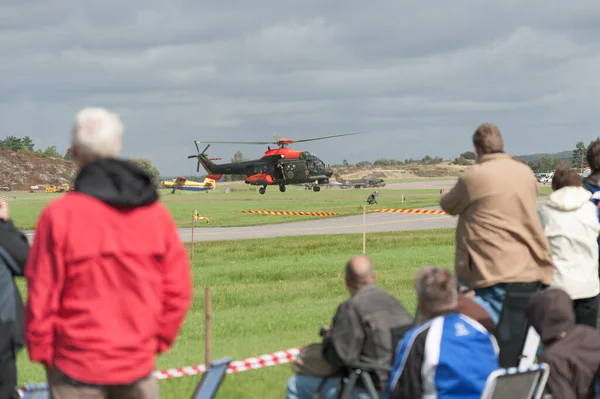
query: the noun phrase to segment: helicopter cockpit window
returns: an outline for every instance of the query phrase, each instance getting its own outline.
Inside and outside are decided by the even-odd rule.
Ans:
[[[318,160],[316,160],[315,163],[317,168],[320,169],[324,169],[325,167],[324,163],[322,161]]]
[[[315,167],[315,163],[313,161],[309,161],[308,160],[307,165],[309,169],[314,169]]]

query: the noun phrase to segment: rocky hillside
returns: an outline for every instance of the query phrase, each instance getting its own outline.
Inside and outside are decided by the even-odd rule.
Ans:
[[[28,191],[31,185],[59,185],[65,183],[71,185],[76,174],[77,168],[76,164],[68,160],[52,157],[45,156],[31,152],[16,152],[8,150],[0,150],[0,187],[8,187],[12,190],[17,191]]]
[[[383,166],[373,165],[358,167],[354,166],[333,168],[335,172],[339,173],[344,179],[353,179],[362,178],[366,176],[372,176],[378,178],[398,179],[409,178],[432,178],[437,177],[441,178],[448,177],[456,177],[461,174],[465,170],[467,166],[459,165],[455,165],[449,162],[444,162],[434,165],[415,165]]]

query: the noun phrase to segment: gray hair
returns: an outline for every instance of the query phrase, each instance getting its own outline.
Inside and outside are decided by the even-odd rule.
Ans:
[[[449,270],[433,267],[424,267],[418,273],[416,277],[415,286],[418,298],[424,305],[431,309],[436,309],[449,307],[457,304],[458,300],[457,279]]]
[[[108,158],[116,158],[120,155],[122,135],[124,130],[123,125],[118,115],[103,108],[90,107],[79,111],[75,117],[74,123],[72,129],[72,146],[80,162],[90,162],[97,159]]]

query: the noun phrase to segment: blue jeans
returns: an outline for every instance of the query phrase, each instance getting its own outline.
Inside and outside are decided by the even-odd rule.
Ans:
[[[317,390],[322,381],[322,377],[318,377],[301,375],[293,375],[288,381],[286,399],[312,399],[312,396]],[[336,399],[339,393],[338,389],[341,378],[339,377],[329,377],[322,388],[319,399]],[[367,392],[363,389],[357,386],[352,393],[351,399],[369,399]],[[384,393],[379,393],[379,397],[382,399],[385,397]]]
[[[496,285],[484,288],[475,289],[475,296],[473,300],[482,306],[490,315],[495,325],[497,325],[499,321],[500,316],[503,306],[506,294],[505,284],[496,284]]]

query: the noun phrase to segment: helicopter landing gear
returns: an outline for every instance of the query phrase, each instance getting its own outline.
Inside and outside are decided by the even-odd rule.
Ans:
[[[265,194],[266,190],[266,186],[265,188],[264,186],[260,188],[259,191],[260,194]]]
[[[319,192],[320,190],[320,186],[314,186],[313,189],[314,192]]]
[[[283,184],[282,183],[279,187],[280,192],[282,192],[282,193],[286,191],[286,186]]]

